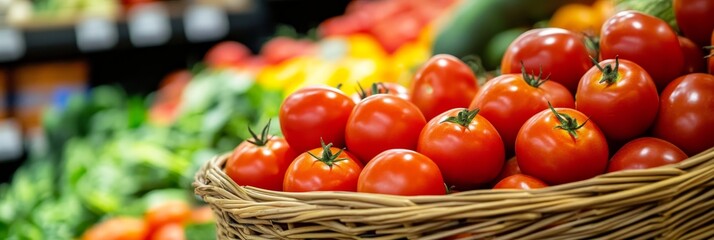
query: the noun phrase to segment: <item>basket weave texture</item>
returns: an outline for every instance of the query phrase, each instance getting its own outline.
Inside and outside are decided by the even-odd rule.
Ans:
[[[625,171],[606,174],[587,180],[535,190],[475,190],[440,196],[423,196],[411,197],[345,192],[318,192],[296,193],[272,191],[251,187],[238,186],[222,170],[228,155],[216,157],[207,162],[197,174],[194,182],[195,192],[205,200],[217,215],[217,234],[219,239],[440,239],[462,233],[471,233],[465,239],[653,239],[710,239],[714,237],[714,147],[677,164],[651,169]]]

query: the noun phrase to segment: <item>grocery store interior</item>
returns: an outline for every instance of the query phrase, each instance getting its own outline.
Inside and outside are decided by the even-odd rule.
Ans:
[[[680,65],[674,74],[649,69],[664,66],[636,61],[631,52],[617,53],[622,69],[631,69],[626,61],[632,60],[648,71],[656,103],[651,118],[641,131],[616,140],[596,115],[588,113],[589,119],[601,126],[609,142],[604,141],[606,160],[635,136],[655,136],[674,143],[685,158],[713,146],[714,138],[700,134],[712,130],[714,93],[702,86],[698,95],[702,114],[682,136],[701,144],[696,145],[658,130],[661,120],[654,120],[665,86],[679,75],[714,72],[714,62],[704,57],[711,53],[705,47],[714,44],[714,3],[703,0],[569,0],[538,1],[522,0],[83,0],[0,0],[0,239],[212,239],[217,236],[215,220],[219,207],[207,205],[194,191],[196,176],[210,160],[236,150],[245,140],[254,137],[269,122],[268,135],[286,135],[281,106],[291,94],[311,85],[336,86],[347,96],[359,103],[366,88],[380,93],[378,82],[401,84],[405,98],[414,102],[427,122],[445,109],[426,110],[414,97],[458,85],[456,92],[469,94],[465,103],[454,107],[468,108],[478,88],[501,74],[520,73],[524,59],[532,76],[540,75],[531,86],[541,86],[540,77],[555,79],[571,97],[569,106],[579,105],[583,74],[600,60],[613,59],[617,37],[605,36],[607,21],[623,11],[639,11],[660,22],[645,22],[645,29],[661,22],[674,39],[679,36],[676,52],[684,61],[665,58],[669,66]],[[456,82],[462,73],[449,74],[446,82],[418,93],[418,81],[431,58],[438,54],[452,54],[474,80],[466,88]],[[521,159],[515,131],[506,138],[500,124],[493,124],[500,134],[500,159],[489,179],[468,186],[480,186],[495,180],[510,157]],[[576,37],[584,55],[578,55],[571,42],[555,37],[540,44],[534,35],[515,46],[530,31],[542,28],[554,28]],[[170,212],[186,208],[180,225],[156,225],[172,221]],[[655,43],[663,56],[671,53],[664,43]],[[696,17],[680,19],[680,8]],[[652,34],[646,38],[660,40],[664,36]],[[450,179],[441,165],[448,187]],[[438,77],[440,69],[428,73]],[[555,41],[560,50],[551,51]],[[550,184],[560,180],[541,179]],[[481,115],[489,117],[484,106]],[[347,138],[347,149],[353,150]],[[700,29],[691,26],[694,20]]]

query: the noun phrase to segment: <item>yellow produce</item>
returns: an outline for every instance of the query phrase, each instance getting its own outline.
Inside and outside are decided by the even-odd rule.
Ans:
[[[600,20],[600,15],[590,6],[582,4],[567,4],[557,10],[552,17],[549,23],[550,27],[555,27],[562,28],[576,32],[586,33],[592,35],[599,35],[601,25]]]

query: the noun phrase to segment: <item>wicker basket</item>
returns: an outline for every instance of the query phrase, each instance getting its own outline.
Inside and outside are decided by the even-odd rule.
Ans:
[[[222,170],[227,156],[216,157],[203,166],[196,176],[195,192],[207,202],[218,216],[217,235],[221,239],[439,239],[462,233],[471,233],[466,239],[625,239],[706,239],[714,236],[714,147],[679,164],[652,169],[618,172],[602,175],[592,179],[530,191],[516,190],[476,190],[441,196],[408,197],[346,192],[322,192],[294,193],[270,191],[251,187],[237,186]]]

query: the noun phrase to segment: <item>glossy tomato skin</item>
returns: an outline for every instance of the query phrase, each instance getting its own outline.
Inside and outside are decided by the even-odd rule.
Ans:
[[[265,189],[278,191],[282,190],[283,178],[290,163],[298,156],[290,147],[283,137],[272,136],[265,146],[258,146],[250,142],[245,141],[235,148],[230,158],[227,160],[225,170],[227,175],[237,184],[241,186],[252,186]]]
[[[514,73],[521,73],[521,60],[525,66],[527,73],[538,73],[542,66],[543,76],[550,76],[551,81],[559,82],[570,91],[575,92],[580,77],[592,66],[588,50],[584,42],[584,37],[564,29],[556,28],[542,28],[530,30],[522,34],[510,44],[501,62],[501,70],[503,74]]]
[[[621,148],[614,154],[609,163],[607,172],[611,172],[635,169],[644,169],[657,167],[680,162],[688,157],[684,152],[673,144],[657,138],[648,137],[644,137],[630,141]]]
[[[650,15],[634,11],[622,11],[613,16],[603,24],[600,37],[600,47],[601,59],[614,59],[618,56],[622,59],[633,61],[644,69],[652,78],[660,92],[671,81],[680,75],[684,66],[684,57],[679,45],[677,35],[666,22]]]
[[[347,151],[342,151],[336,159],[345,159],[343,160],[334,162],[331,166],[314,158],[306,152],[299,155],[291,164],[286,172],[283,185],[283,191],[290,192],[329,191],[351,191],[353,192],[357,190],[357,181],[360,173],[363,167],[359,160],[355,159]],[[323,148],[317,148],[309,151],[316,156],[323,156]],[[331,147],[330,150],[332,154],[336,154],[342,149]]]
[[[416,106],[410,102],[393,95],[379,94],[366,98],[356,105],[347,123],[345,136],[348,149],[366,164],[369,161],[375,156],[385,150],[399,148],[415,150],[417,146],[419,135],[426,122],[424,117]]]
[[[353,100],[337,89],[329,87],[319,86],[311,86],[299,90],[289,95],[283,102],[280,108],[279,117],[282,132],[286,140],[292,149],[298,153],[305,152],[312,149],[320,147],[320,139],[334,144],[333,146],[339,148],[345,147],[345,127],[351,112],[355,105]]]
[[[421,132],[417,149],[419,153],[424,154],[437,164],[448,186],[454,186],[458,189],[463,190],[473,189],[475,187],[493,180],[498,176],[504,163],[505,153],[503,142],[497,131],[486,118],[477,114],[473,120],[466,126],[451,122],[445,122],[450,117],[455,117],[464,109],[456,108],[445,112],[430,120]]]
[[[678,26],[685,36],[701,46],[707,46],[710,32],[714,31],[714,13],[714,1],[708,0],[674,0],[674,11]]]
[[[676,79],[665,88],[661,95],[660,107],[658,115],[653,128],[653,135],[658,138],[665,140],[675,145],[691,156],[695,155],[705,150],[714,146],[714,114],[711,113],[714,108],[714,76],[709,74],[699,73],[695,73],[682,76]]]
[[[391,82],[381,82],[377,84],[378,90],[380,93],[384,93],[394,95],[405,100],[409,100],[409,93],[407,88],[397,83]],[[356,103],[361,102],[362,98],[359,93],[353,93],[352,98]],[[375,95],[374,94],[371,87],[365,87],[364,90],[367,96]]]
[[[473,72],[464,62],[453,56],[445,54],[438,54],[429,59],[418,71],[415,75],[410,98],[413,103],[420,109],[426,119],[429,120],[445,111],[455,108],[466,108],[478,90],[477,79]]]
[[[707,62],[703,55],[700,47],[699,47],[693,42],[691,40],[681,36],[678,36],[680,47],[684,57],[684,63],[683,74],[686,74],[698,72],[706,72],[705,66]]]
[[[426,156],[414,151],[405,149],[390,149],[379,154],[367,164],[359,177],[358,188],[358,192],[387,194],[408,196],[423,195],[444,195],[446,191],[441,173],[438,166],[430,159]]]
[[[596,67],[591,68],[582,78],[575,96],[576,100],[576,109],[591,118],[610,141],[625,143],[645,133],[653,123],[658,111],[659,99],[657,88],[649,75],[639,66],[635,63],[624,59],[619,59],[617,77],[612,83],[600,82],[603,77],[603,72]],[[609,65],[614,68],[616,64],[616,59],[607,59],[598,64],[604,68]]]
[[[560,124],[550,109],[537,113],[523,125],[516,140],[515,150],[519,165],[523,174],[532,176],[552,185],[567,183],[586,179],[594,177],[605,172],[609,156],[607,140],[593,121],[589,121],[576,131],[578,137],[574,138],[567,131],[557,128]],[[587,120],[587,116],[573,109],[561,108],[554,109],[561,114],[566,114],[577,120],[579,125]]]
[[[492,189],[518,189],[527,190],[548,187],[548,185],[542,181],[536,178],[527,175],[521,174],[516,174],[505,178],[497,183]]]
[[[486,82],[474,98],[469,107],[471,109],[480,108],[479,116],[480,114],[490,121],[498,131],[504,142],[507,152],[513,152],[517,134],[523,124],[531,117],[537,113],[548,108],[548,101],[555,107],[573,108],[575,107],[573,96],[569,90],[559,83],[551,81],[547,81],[537,87],[535,87],[527,83],[522,74],[504,74]]]
[[[501,181],[502,180],[507,177],[521,173],[521,171],[517,161],[517,158],[514,156],[512,157],[506,161],[502,170],[498,177],[497,177],[495,182]]]

